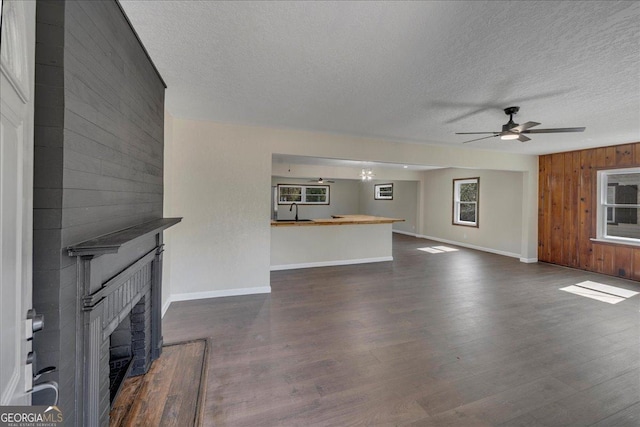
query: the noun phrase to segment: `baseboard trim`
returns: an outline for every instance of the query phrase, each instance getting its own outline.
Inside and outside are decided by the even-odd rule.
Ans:
[[[523,259],[520,254],[513,253],[474,245],[466,243],[449,240],[431,236],[419,235],[417,237],[425,239],[432,240],[444,243],[447,243],[471,249],[478,250],[508,257],[517,258],[522,261]]]
[[[213,291],[172,294],[168,301],[167,301],[163,307],[162,317],[165,314],[172,302],[204,299],[247,295],[271,293],[271,286],[266,286],[264,287],[243,288],[235,289],[230,289]]]
[[[163,318],[167,311],[172,301],[172,299],[170,295],[168,299],[166,302],[165,302],[162,308],[161,317]]]
[[[527,263],[536,263],[538,262],[538,258],[525,258],[521,257],[520,259],[519,257],[520,262]]]
[[[396,230],[392,230],[393,233],[401,234],[406,235],[413,237],[419,237],[419,235],[418,234],[404,231]]]
[[[387,257],[382,257],[358,259],[327,261],[307,263],[290,264],[282,265],[275,265],[270,267],[271,271],[276,271],[296,269],[309,268],[332,266],[351,265],[355,264],[372,263],[378,262],[393,261],[392,255]]]

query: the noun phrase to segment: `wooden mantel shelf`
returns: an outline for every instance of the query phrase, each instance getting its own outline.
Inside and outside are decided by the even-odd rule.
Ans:
[[[382,224],[398,222],[403,222],[404,219],[380,217],[367,215],[335,215],[331,218],[323,219],[316,219],[304,221],[296,221],[292,220],[280,221],[271,221],[271,226],[315,226],[338,225],[370,224]]]
[[[115,232],[103,235],[80,243],[67,248],[69,256],[99,256],[104,254],[117,253],[121,246],[129,242],[142,237],[158,233],[180,222],[183,218],[162,218],[150,221]]]

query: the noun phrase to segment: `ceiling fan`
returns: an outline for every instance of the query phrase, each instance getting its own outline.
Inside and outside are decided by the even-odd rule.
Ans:
[[[323,179],[324,178],[320,178],[316,179],[310,180],[307,182],[312,182],[320,184],[327,183],[335,183],[335,181]]]
[[[490,136],[483,137],[462,142],[467,143],[495,137],[499,136],[503,140],[518,140],[522,142],[528,141],[531,139],[523,134],[546,133],[579,132],[583,132],[585,127],[560,128],[538,129],[529,130],[533,127],[540,125],[540,123],[534,122],[527,122],[521,125],[513,121],[513,117],[519,110],[518,106],[504,108],[504,113],[510,117],[508,122],[502,126],[502,131],[486,132],[459,132],[455,134],[462,135],[485,134],[490,134]]]

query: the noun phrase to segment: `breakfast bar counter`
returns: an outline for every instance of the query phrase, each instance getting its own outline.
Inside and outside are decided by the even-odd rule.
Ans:
[[[389,261],[393,261],[392,252],[392,223],[403,221],[403,219],[380,217],[364,215],[335,215],[327,219],[271,221],[271,270],[280,270]]]
[[[365,215],[334,215],[330,218],[324,219],[298,220],[299,221],[292,220],[287,220],[271,221],[271,226],[305,226],[328,225],[364,224],[384,224],[404,221],[404,219],[390,218]]]

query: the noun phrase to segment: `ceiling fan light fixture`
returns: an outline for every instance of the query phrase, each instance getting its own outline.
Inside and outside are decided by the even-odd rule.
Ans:
[[[518,139],[519,135],[516,133],[507,133],[500,136],[501,141],[502,140],[514,140]]]
[[[325,179],[320,177],[320,178],[309,180],[309,182],[312,182],[318,184],[330,183],[334,183],[336,181]]]

